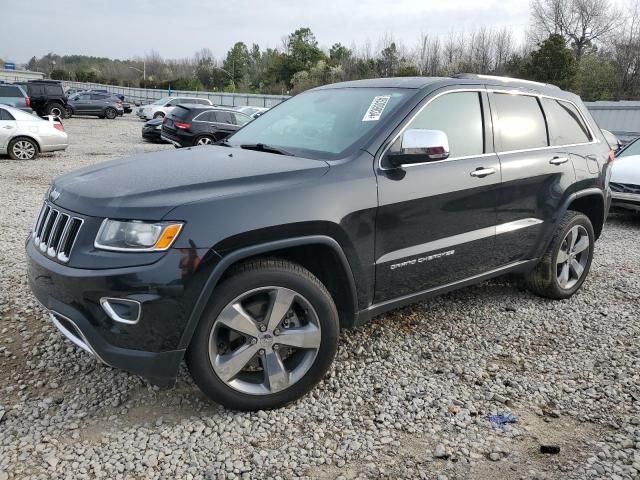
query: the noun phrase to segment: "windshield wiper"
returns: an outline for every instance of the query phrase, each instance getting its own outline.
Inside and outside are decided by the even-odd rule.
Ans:
[[[263,151],[264,152],[273,153],[282,155],[295,156],[295,155],[288,151],[261,143],[255,144],[244,144],[240,145],[241,148],[249,150]]]

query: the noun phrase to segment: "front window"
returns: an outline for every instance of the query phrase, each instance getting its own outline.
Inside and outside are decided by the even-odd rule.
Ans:
[[[634,142],[630,144],[619,153],[618,157],[623,157],[635,155],[640,155],[640,141],[636,140]]]
[[[163,105],[167,104],[171,99],[172,101],[172,97],[165,97],[153,102],[153,105]]]
[[[310,91],[300,94],[283,103],[249,123],[231,137],[227,143],[232,146],[263,144],[282,149],[297,155],[321,159],[337,159],[347,150],[358,143],[414,92],[406,89],[382,88],[339,88]]]

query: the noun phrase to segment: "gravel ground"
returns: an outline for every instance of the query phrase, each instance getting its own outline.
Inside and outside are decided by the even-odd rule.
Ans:
[[[23,243],[51,178],[73,169],[130,153],[174,147],[143,143],[140,137],[141,122],[130,115],[111,121],[77,117],[64,122],[72,143],[67,152],[52,154],[30,162],[15,162],[0,157],[0,222],[4,227],[0,246],[0,480],[30,478],[140,479],[145,478],[227,479],[240,478],[474,478],[481,479],[548,478],[640,478],[640,283],[639,216],[613,216],[597,246],[591,274],[581,291],[570,300],[553,302],[534,297],[507,279],[486,283],[384,315],[365,327],[342,334],[339,353],[331,373],[310,395],[290,406],[273,412],[233,413],[205,400],[183,368],[175,388],[159,389],[134,376],[102,365],[59,335],[30,294],[25,279]],[[488,420],[489,415],[513,414],[518,421],[500,428]],[[541,454],[541,446],[560,447],[559,454]]]

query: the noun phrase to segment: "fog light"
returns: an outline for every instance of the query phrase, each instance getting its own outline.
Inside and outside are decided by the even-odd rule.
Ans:
[[[141,314],[141,303],[135,300],[117,298],[103,297],[99,300],[101,305],[108,317],[117,322],[128,324],[135,324],[139,321]]]

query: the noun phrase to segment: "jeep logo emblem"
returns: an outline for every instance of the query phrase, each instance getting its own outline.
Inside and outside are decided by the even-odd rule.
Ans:
[[[61,193],[55,189],[54,189],[50,191],[49,197],[51,201],[55,201],[60,197]]]

